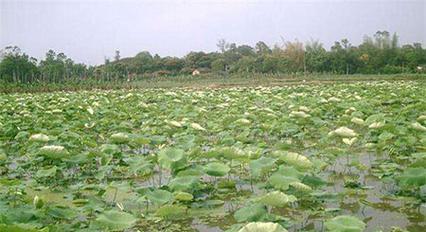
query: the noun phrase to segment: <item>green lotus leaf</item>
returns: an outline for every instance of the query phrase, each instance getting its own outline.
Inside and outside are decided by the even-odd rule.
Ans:
[[[308,193],[312,191],[312,188],[309,186],[300,182],[293,182],[289,184],[291,185],[290,186],[297,190],[297,191],[301,192]]]
[[[417,121],[426,121],[426,115],[420,115],[417,119]]]
[[[239,222],[259,221],[267,215],[267,211],[266,207],[262,204],[258,203],[254,203],[239,209],[234,213],[234,218]]]
[[[65,219],[70,220],[78,216],[78,215],[77,211],[73,208],[61,205],[56,205],[50,206],[50,204],[46,211],[46,214],[54,218],[63,220]],[[45,199],[48,200],[50,199]]]
[[[223,163],[217,162],[212,162],[214,163],[210,163],[204,166],[204,170],[208,175],[212,176],[216,176],[218,177],[226,175],[230,170],[230,167],[227,165]]]
[[[102,227],[107,229],[111,231],[122,231],[126,229],[128,229],[134,226],[137,220],[133,215],[128,213],[115,210],[109,210],[111,211],[106,211],[101,214],[96,218],[96,222]]]
[[[276,161],[276,159],[267,157],[262,157],[256,160],[252,160],[249,164],[251,174],[255,177],[259,177],[263,175],[272,170]]]
[[[292,183],[297,182],[301,182],[300,177],[301,179],[302,174],[295,169],[296,168],[285,166],[280,166],[279,170],[272,174],[269,179],[269,183],[276,189],[283,190],[287,190]]]
[[[181,167],[185,165],[186,165],[186,160],[184,151],[180,149],[174,148],[165,148],[167,149],[162,149],[158,154],[158,161],[160,165],[164,168],[171,169],[171,170],[180,168]]]
[[[325,222],[325,226],[327,230],[327,231],[334,232],[362,232],[365,228],[366,224],[362,221],[356,217],[343,215],[344,216],[338,216],[332,219]]]
[[[303,111],[292,111],[289,116],[291,117],[300,118],[307,118],[311,117],[311,116]]]
[[[297,200],[294,196],[290,195],[286,195],[286,194],[279,191],[272,191],[274,192],[270,192],[262,196],[257,198],[255,201],[269,206],[278,207],[282,207],[286,205],[287,203],[296,201]]]
[[[351,122],[358,125],[364,125],[365,123],[365,121],[364,120],[360,118],[355,117],[351,119]]]
[[[382,133],[381,133],[378,138],[380,139],[378,140],[385,141],[392,139],[395,135],[394,134],[387,131],[386,131]]]
[[[162,205],[167,203],[171,201],[173,197],[173,194],[165,190],[157,189],[158,190],[151,191],[146,193],[146,195],[147,199],[151,201],[153,203],[158,205]]]
[[[419,123],[419,122],[415,122],[411,124],[411,127],[416,130],[419,131],[426,132],[426,127]]]
[[[193,196],[192,194],[185,192],[177,191],[179,192],[174,192],[173,195],[174,195],[174,199],[180,201],[192,201],[194,197]]]
[[[144,176],[144,175],[148,175],[152,173],[154,169],[154,166],[147,157],[135,156],[137,157],[133,157],[126,159],[125,158],[125,162],[129,164],[129,172],[132,174],[138,174]]]
[[[353,130],[346,127],[340,127],[335,130],[329,133],[329,135],[336,135],[342,137],[356,137],[357,135]]]
[[[0,231],[9,232],[49,232],[48,228],[42,229],[37,229],[36,225],[19,223],[21,224],[6,225],[8,224],[0,224]]]
[[[190,124],[193,129],[201,131],[205,131],[207,130],[200,125],[201,124],[196,123],[192,123]]]
[[[114,144],[102,144],[100,147],[100,151],[105,154],[112,155],[117,154],[121,152],[119,146],[118,146]]]
[[[242,227],[238,232],[287,232],[287,230],[283,228],[280,224],[276,223],[268,222],[250,222]]]
[[[5,162],[3,161],[7,160],[7,156],[3,150],[1,148],[0,150],[0,163]]]
[[[36,176],[40,178],[47,177],[51,177],[56,175],[57,168],[58,167],[54,166],[48,169],[42,169],[37,171]]]
[[[308,169],[312,168],[313,164],[308,158],[304,156],[294,152],[283,152],[278,151],[274,152],[274,155],[278,156],[280,160],[281,160],[288,164],[297,168],[304,169]]]
[[[176,177],[170,181],[169,186],[172,190],[177,191],[184,191],[188,190],[189,191],[193,191],[197,189],[198,188],[199,180],[200,182],[199,177],[193,176],[178,176],[180,177]]]
[[[349,146],[351,146],[358,140],[356,139],[358,138],[354,137],[350,139],[348,138],[342,138],[342,142]]]
[[[25,131],[21,131],[19,132],[18,132],[14,138],[15,140],[19,141],[23,141],[27,139],[29,140],[30,135],[29,132]]]
[[[239,125],[248,125],[252,122],[251,121],[245,118],[242,118],[235,121],[235,123]]]
[[[421,186],[425,184],[426,184],[426,168],[420,167],[416,167],[418,168],[409,168],[405,169],[403,173],[398,177],[397,178],[400,182],[401,185],[406,186]]]
[[[171,126],[180,128],[181,126],[182,128],[182,124],[179,122],[172,120],[168,121],[170,120],[165,120],[166,123]]]
[[[385,125],[385,122],[383,121],[379,121],[381,122],[374,122],[369,125],[368,128],[372,129],[376,129],[381,128]]]
[[[52,159],[61,159],[67,157],[69,153],[68,152],[63,146],[53,145],[47,145],[42,147],[41,147],[38,154],[46,157]]]
[[[42,208],[44,204],[44,202],[40,197],[36,195],[35,197],[34,195],[33,202],[33,206],[37,209]]]
[[[157,209],[156,214],[157,215],[161,217],[166,218],[170,220],[179,219],[185,216],[187,212],[187,208],[185,206],[177,205],[165,205]]]
[[[121,133],[116,133],[111,135],[110,140],[112,143],[117,144],[124,144],[129,142],[130,140],[130,138],[128,134],[120,132]]]
[[[29,139],[30,141],[41,142],[48,142],[49,140],[49,136],[48,136],[44,134],[35,134],[31,135]]]

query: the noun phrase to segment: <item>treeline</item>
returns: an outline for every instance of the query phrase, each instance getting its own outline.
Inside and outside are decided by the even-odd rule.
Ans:
[[[122,58],[117,50],[113,60],[105,59],[104,65],[92,66],[76,63],[62,53],[56,53],[50,49],[44,59],[39,61],[29,56],[16,47],[7,47],[2,51],[0,66],[0,77],[2,81],[23,83],[40,82],[46,82],[55,83],[70,80],[80,80],[89,79],[110,81],[115,80],[131,80],[146,76],[156,76],[190,74],[194,72],[223,74],[232,73],[271,73],[276,74],[315,73],[352,74],[391,74],[425,72],[426,66],[426,51],[420,43],[408,44],[400,46],[398,42],[398,36],[385,31],[378,31],[371,37],[366,35],[362,44],[355,46],[346,39],[336,41],[330,49],[325,49],[321,43],[313,40],[304,44],[298,41],[285,41],[272,47],[261,41],[257,42],[254,47],[229,43],[224,40],[218,42],[218,52],[191,52],[182,58],[156,55],[152,55],[146,51],[139,53],[134,57]]]

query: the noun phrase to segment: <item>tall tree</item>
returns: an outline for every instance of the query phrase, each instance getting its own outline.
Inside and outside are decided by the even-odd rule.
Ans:
[[[33,77],[38,74],[38,69],[36,65],[36,59],[29,56],[21,51],[19,47],[15,46],[9,46],[0,52],[0,60],[1,58],[0,67],[0,79],[5,81],[18,82],[29,82],[33,81]]]

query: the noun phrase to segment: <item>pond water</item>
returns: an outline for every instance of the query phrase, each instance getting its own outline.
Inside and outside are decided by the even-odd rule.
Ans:
[[[339,197],[324,201],[324,207],[331,210],[339,209],[342,214],[354,215],[363,220],[366,224],[366,231],[391,231],[395,228],[405,229],[411,232],[421,232],[426,231],[426,214],[424,208],[413,207],[409,204],[413,199],[401,197],[395,197],[390,194],[392,188],[391,184],[386,184],[377,177],[372,174],[372,166],[376,164],[379,159],[385,159],[388,157],[382,156],[377,157],[373,154],[366,153],[355,157],[340,157],[335,160],[335,165],[322,174],[325,179],[328,179],[329,183],[323,190],[330,193],[335,193]],[[273,212],[277,214],[295,219],[297,221],[287,230],[291,232],[302,231],[324,231],[324,218],[309,214],[309,210],[306,212],[291,212],[287,210],[274,210]],[[216,222],[206,222],[197,218],[192,221],[192,226],[195,230],[203,232],[220,232],[226,230],[227,227],[235,223],[231,214]],[[355,176],[357,181],[362,184],[363,188],[356,188],[352,189],[345,187],[345,177]],[[255,186],[246,183],[237,186],[238,191],[253,191],[256,195],[263,191]],[[364,166],[364,170],[360,171],[355,168],[349,168],[347,164],[355,161],[357,161]],[[243,204],[229,206],[231,202],[225,202],[225,211],[232,212],[237,208],[243,206]],[[238,176],[233,178],[238,181]]]

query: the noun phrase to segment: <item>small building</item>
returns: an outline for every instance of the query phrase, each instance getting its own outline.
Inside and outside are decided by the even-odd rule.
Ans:
[[[194,69],[196,70],[193,70],[192,74],[193,76],[200,75],[200,71],[198,69]]]

